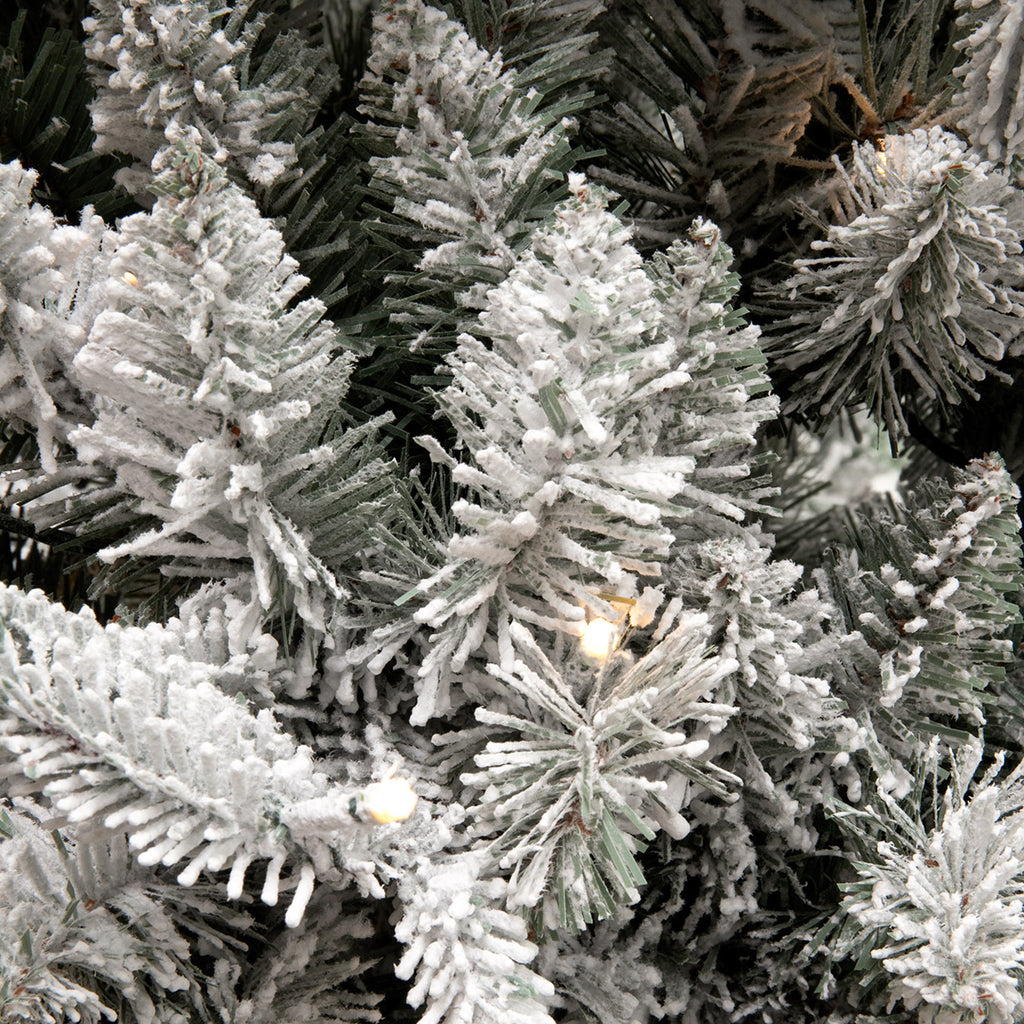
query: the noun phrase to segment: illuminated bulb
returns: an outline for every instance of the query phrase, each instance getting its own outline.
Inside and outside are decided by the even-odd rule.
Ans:
[[[137,277],[134,273],[127,271],[122,275],[125,282],[134,287],[139,287],[139,282]]]
[[[876,166],[876,172],[879,177],[885,178],[887,169],[887,154],[885,148],[885,139],[879,141],[878,160]]]
[[[418,798],[408,780],[397,778],[387,778],[381,781],[368,785],[363,792],[363,809],[378,823],[382,824],[407,820],[414,811]]]
[[[604,660],[615,646],[618,639],[618,630],[617,625],[603,618],[596,618],[589,622],[580,640],[582,650],[587,656]]]

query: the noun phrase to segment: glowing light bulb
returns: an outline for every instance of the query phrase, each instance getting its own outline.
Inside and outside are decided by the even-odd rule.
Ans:
[[[586,655],[603,661],[616,646],[620,632],[616,624],[602,618],[595,618],[588,623],[584,632],[580,639],[581,648]]]
[[[397,778],[387,778],[381,781],[368,785],[363,792],[362,809],[379,824],[403,821],[410,817],[416,806],[418,797],[408,780]]]
[[[887,154],[885,148],[885,140],[881,139],[878,144],[878,159],[876,165],[876,173],[881,178],[885,178],[887,171]]]
[[[139,287],[139,282],[137,276],[130,271],[126,271],[122,276],[123,280],[130,285],[134,287]]]

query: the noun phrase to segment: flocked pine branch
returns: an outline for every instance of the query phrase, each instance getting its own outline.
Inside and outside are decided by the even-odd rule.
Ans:
[[[593,1020],[643,1020],[646,1013],[656,1019],[667,1011],[660,1001],[662,993],[662,971],[646,957],[644,929],[631,929],[627,910],[616,919],[595,923],[591,928],[571,937],[563,936],[541,943],[536,967],[554,982],[558,1002],[563,1008],[564,1020],[583,1022]]]
[[[605,0],[538,0],[528,6],[514,3],[490,4],[480,0],[457,0],[450,8],[479,44],[492,52],[500,51],[505,63],[518,69],[518,83],[525,88],[533,87],[546,96],[557,94],[560,103],[569,99],[572,111],[585,108],[594,102],[593,82],[606,77],[610,61],[610,52],[593,52],[597,42],[596,22],[606,9]]]
[[[959,128],[969,136],[972,148],[984,158],[998,165],[1008,165],[1024,156],[1024,4],[1017,0],[957,0],[957,27],[963,35],[954,45],[965,56],[954,72],[962,87],[954,98],[952,114]]]
[[[910,432],[903,412],[911,395],[941,409],[978,396],[973,383],[1000,373],[999,362],[1014,349],[1023,311],[1024,262],[1020,261],[1022,221],[1020,199],[1001,175],[977,159],[955,135],[934,127],[855,146],[850,172],[839,169],[857,213],[849,222],[829,225],[827,238],[813,243],[822,256],[795,261],[796,273],[766,291],[762,313],[773,321],[765,346],[791,391],[784,410],[827,420],[841,408],[866,404],[896,444]]]
[[[84,342],[98,309],[96,302],[85,299],[95,271],[104,234],[104,222],[87,207],[78,226],[58,222],[48,208],[32,201],[32,190],[39,176],[16,162],[0,165],[0,387],[0,413],[6,422],[34,430],[44,466],[52,473],[57,471],[54,444],[63,441],[74,426],[93,417],[78,386],[72,364],[75,355]]]
[[[305,282],[283,250],[281,237],[218,166],[182,143],[167,152],[168,165],[155,186],[161,196],[152,211],[124,219],[107,249],[108,261],[96,286],[104,304],[73,364],[75,377],[89,395],[96,417],[68,434],[81,463],[93,467],[94,483],[67,509],[60,493],[27,511],[37,521],[79,523],[109,540],[102,558],[159,559],[171,575],[223,580],[230,598],[249,609],[234,625],[240,647],[263,622],[292,610],[322,642],[338,602],[348,593],[341,575],[362,568],[357,549],[371,549],[399,502],[374,434],[379,421],[349,426],[338,413],[351,367],[318,300],[292,301]],[[214,586],[205,592],[209,607],[224,601],[223,588]]]
[[[770,559],[770,548],[753,529],[748,536],[711,540],[695,546],[674,567],[673,580],[686,581],[679,589],[689,604],[701,608],[708,617],[707,633],[722,659],[729,659],[736,668],[720,677],[710,694],[712,699],[734,709],[729,728],[716,739],[712,755],[718,764],[743,778],[742,813],[725,815],[708,825],[721,838],[742,818],[742,828],[764,828],[795,849],[807,850],[815,841],[811,810],[830,774],[822,762],[846,747],[853,725],[845,699],[832,691],[831,674],[836,651],[833,621],[837,612],[823,591],[801,587],[802,568],[791,562]]]
[[[774,804],[768,813],[777,821],[792,821],[772,792],[784,773],[781,759],[768,772],[753,753],[756,748],[777,755],[808,750],[840,725],[842,709],[826,681],[832,652],[824,627],[832,611],[816,590],[801,588],[799,566],[771,558],[773,540],[750,521],[771,511],[764,503],[771,493],[760,475],[759,431],[777,412],[777,399],[771,394],[755,327],[744,326],[745,310],[734,305],[740,280],[730,268],[732,255],[714,224],[697,220],[687,235],[646,264],[666,316],[661,329],[671,341],[688,374],[676,389],[649,398],[644,416],[659,426],[663,444],[693,454],[696,467],[675,500],[690,511],[673,524],[674,542],[661,589],[669,599],[667,613],[683,608],[699,609],[709,616],[708,634],[723,656],[736,659],[737,669],[717,685],[714,699],[735,706],[737,713],[728,735],[758,735],[758,742],[737,744],[738,762],[729,766]]]
[[[126,5],[116,0],[97,0],[83,26],[88,34],[85,51],[92,63],[97,95],[91,109],[98,151],[129,153],[138,163],[118,173],[117,180],[134,194],[143,195],[154,175],[150,161],[187,127],[199,133],[211,159],[232,164],[252,182],[269,183],[287,171],[296,159],[294,140],[305,129],[334,82],[324,51],[307,46],[297,33],[281,33],[257,59],[253,51],[267,18],[249,1],[228,6],[203,0],[185,5],[143,0]]]
[[[427,1006],[418,1024],[486,1024],[498,1020],[512,1024],[551,1024],[552,1019],[546,1011],[554,987],[527,967],[537,954],[537,946],[527,938],[527,927],[521,917],[500,908],[508,886],[501,878],[487,876],[488,857],[469,851],[440,860],[424,858],[403,878],[398,891],[404,909],[395,929],[395,936],[408,947],[395,969],[398,978],[415,980],[406,1000],[413,1006]]]
[[[762,351],[759,328],[746,322],[747,310],[738,303],[739,277],[732,268],[733,254],[716,225],[699,217],[689,225],[682,237],[644,263],[664,316],[660,333],[672,347],[671,361],[677,360],[683,374],[673,381],[674,388],[659,388],[647,396],[645,422],[648,431],[658,430],[665,446],[692,454],[695,463],[693,475],[683,481],[678,501],[688,511],[673,523],[676,553],[689,544],[717,536],[738,535],[747,519],[770,512],[766,502],[773,490],[760,477],[761,458],[754,449],[763,426],[779,414]]]
[[[463,533],[454,534],[448,546],[449,566],[417,588],[428,596],[443,586],[442,593],[416,611],[416,618],[439,629],[438,641],[424,667],[423,708],[427,716],[445,708],[449,698],[437,688],[447,684],[448,664],[459,670],[492,629],[509,661],[508,625],[514,618],[550,628],[567,621],[579,632],[586,607],[607,612],[608,605],[594,593],[604,588],[631,597],[637,575],[657,575],[658,561],[667,558],[672,537],[660,520],[677,512],[670,501],[693,464],[692,456],[654,455],[655,434],[626,438],[624,431],[652,393],[675,386],[685,377],[668,342],[651,336],[659,317],[651,285],[621,223],[604,209],[605,198],[574,177],[574,196],[536,236],[505,282],[491,292],[477,331],[491,343],[466,334],[448,361],[455,379],[437,399],[473,458],[460,464],[431,437],[422,439],[434,459],[451,467],[455,482],[468,487],[469,495],[452,506]],[[640,453],[648,457],[647,472],[638,475],[633,464]]]
[[[186,891],[134,864],[123,836],[81,843],[43,830],[28,813],[0,810],[0,1013],[6,1021],[43,1022],[131,1019],[166,1024],[184,1019],[213,1020],[206,994],[207,979],[198,964],[200,956],[215,956],[224,969],[242,962],[253,921],[246,912],[214,901],[205,885]]]
[[[343,791],[316,768],[310,748],[295,743],[268,709],[256,713],[218,688],[218,666],[188,658],[178,626],[102,627],[87,609],[73,615],[36,592],[28,595],[6,586],[0,593],[0,622],[3,626],[0,683],[4,698],[0,732],[4,775],[21,778],[8,791],[43,794],[69,823],[125,832],[141,865],[180,865],[177,881],[192,886],[203,872],[230,868],[227,895],[239,898],[251,862],[267,861],[261,899],[272,906],[278,902],[285,865],[293,872],[283,889],[291,894],[286,922],[298,925],[318,877],[341,883],[355,877],[365,889],[382,894],[367,848],[374,813],[373,790]]]
[[[861,971],[856,982],[862,998],[875,1013],[889,1012],[899,1003],[920,1022],[962,1022],[983,1020],[1008,1024],[1019,1019],[1024,1003],[1019,989],[1024,963],[1024,812],[1024,785],[1021,766],[1004,775],[1001,752],[982,774],[983,746],[976,740],[952,755],[947,775],[938,746],[933,743],[916,775],[892,771],[880,749],[875,758],[879,779],[875,793],[863,808],[835,802],[833,812],[858,845],[857,880],[843,886],[846,893],[835,919],[827,923],[807,949],[812,954],[830,933],[830,954],[835,961],[857,956]]]
[[[953,485],[931,484],[909,497],[906,509],[855,512],[849,546],[831,551],[827,571],[830,588],[851,632],[842,641],[842,666],[836,684],[855,714],[894,715],[916,731],[949,728],[977,728],[985,723],[985,704],[995,696],[986,692],[1003,680],[1014,655],[1010,629],[1021,620],[1014,598],[1019,589],[1021,547],[1016,506],[1020,494],[997,456],[971,462],[965,470],[957,471]]]
[[[444,592],[416,611],[416,618],[438,629],[438,644],[423,665],[422,707],[427,715],[449,698],[435,695],[439,670],[448,658],[457,671],[493,629],[504,661],[508,662],[507,624],[513,619],[580,633],[586,611],[615,619],[607,594],[634,600],[643,577],[658,578],[672,551],[674,521],[694,537],[760,508],[758,491],[749,489],[749,454],[758,425],[774,411],[774,397],[755,397],[768,389],[754,330],[728,302],[735,290],[716,228],[703,223],[694,226],[694,243],[675,249],[667,262],[643,265],[621,222],[605,208],[605,192],[573,176],[573,196],[537,234],[506,280],[489,294],[489,307],[448,360],[454,382],[436,399],[473,459],[458,463],[431,437],[422,442],[469,492],[451,507],[462,528],[448,544],[449,565],[417,589]],[[665,595],[651,589],[652,608]]]
[[[732,709],[706,700],[718,680],[736,667],[726,658],[709,658],[702,644],[702,618],[684,621],[636,662],[626,653],[610,654],[599,670],[573,646],[563,657],[553,661],[522,626],[510,627],[517,657],[512,669],[488,665],[499,699],[477,709],[476,716],[492,733],[510,737],[492,740],[474,758],[480,770],[463,776],[463,782],[479,793],[472,806],[476,834],[487,837],[503,868],[512,870],[508,896],[509,907],[537,907],[537,922],[553,931],[581,929],[593,920],[612,916],[620,904],[637,901],[644,878],[636,857],[661,828],[679,840],[690,830],[685,807],[692,789],[727,800],[738,779],[705,759],[710,735],[722,729]]]
[[[501,53],[491,54],[470,38],[462,26],[420,0],[394,0],[376,13],[371,54],[361,88],[361,112],[369,121],[359,130],[378,154],[370,157],[369,193],[383,207],[379,229],[394,254],[390,278],[397,290],[385,296],[386,307],[405,341],[422,345],[429,334],[448,342],[460,325],[452,320],[451,307],[482,308],[486,288],[500,282],[511,267],[525,238],[550,212],[556,196],[564,194],[563,175],[573,164],[564,104],[546,102],[538,88],[518,85],[516,70],[504,66]]]

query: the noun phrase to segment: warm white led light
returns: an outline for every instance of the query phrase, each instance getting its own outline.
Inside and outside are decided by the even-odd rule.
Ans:
[[[603,618],[595,618],[588,623],[580,641],[582,650],[587,656],[604,660],[614,648],[618,640],[619,632],[617,625]]]
[[[876,165],[876,174],[881,178],[885,178],[888,167],[888,159],[885,147],[885,140],[881,139],[878,144],[878,159]]]
[[[382,824],[407,820],[414,811],[418,798],[407,779],[396,778],[389,778],[368,785],[363,792],[362,807],[375,821]]]

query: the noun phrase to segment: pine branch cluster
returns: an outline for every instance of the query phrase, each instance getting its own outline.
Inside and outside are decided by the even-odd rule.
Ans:
[[[1019,369],[1024,355],[1022,0],[654,0],[457,0],[445,6],[421,0],[96,0],[30,5],[0,17],[0,523],[5,532],[0,604],[0,1018],[147,1024],[586,1024],[970,1024],[1024,1021],[1024,658]]]

